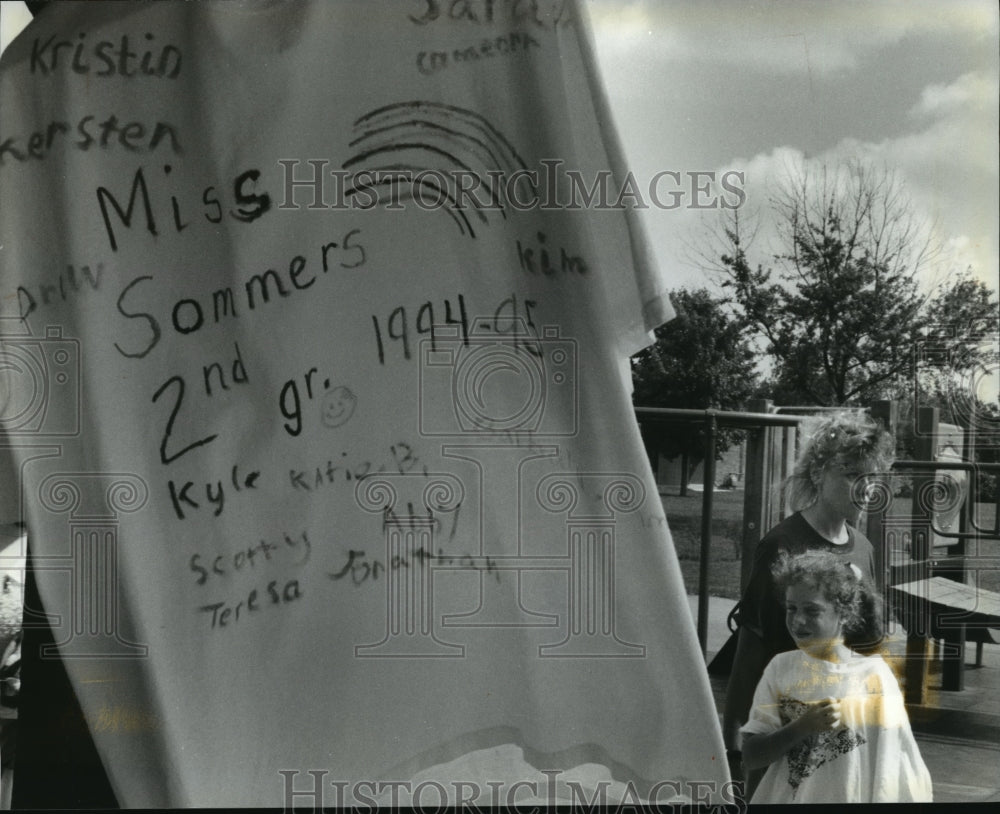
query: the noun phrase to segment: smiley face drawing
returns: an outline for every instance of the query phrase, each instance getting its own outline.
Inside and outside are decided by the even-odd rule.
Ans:
[[[339,386],[329,390],[324,394],[321,404],[320,418],[323,425],[328,428],[335,428],[345,424],[352,416],[357,406],[357,398],[349,388],[343,386]]]

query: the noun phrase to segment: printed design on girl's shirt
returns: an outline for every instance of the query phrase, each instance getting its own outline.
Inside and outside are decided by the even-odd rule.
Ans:
[[[867,742],[861,734],[848,728],[819,733],[812,735],[791,749],[788,754],[788,783],[796,791],[803,781],[814,773],[823,765],[859,747]],[[779,713],[783,726],[804,714],[809,705],[795,699],[783,697],[779,701]]]

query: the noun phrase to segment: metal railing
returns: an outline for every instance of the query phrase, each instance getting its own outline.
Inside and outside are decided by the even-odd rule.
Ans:
[[[994,515],[992,527],[988,528],[978,525],[976,507],[979,488],[980,474],[1000,474],[1000,464],[990,463],[977,463],[965,461],[923,461],[901,460],[893,462],[893,471],[927,476],[930,484],[936,483],[935,473],[950,471],[968,473],[969,479],[962,505],[962,514],[965,520],[965,529],[957,531],[936,528],[932,526],[932,530],[941,537],[955,539],[956,541],[975,538],[1000,539],[1000,491],[995,498],[996,511]],[[922,499],[929,504],[933,502],[933,494]],[[916,494],[915,499],[920,503],[921,497]],[[929,490],[933,489],[933,485],[928,485]]]
[[[646,426],[683,424],[700,426],[705,430],[704,447],[704,486],[702,501],[697,622],[697,634],[703,655],[707,654],[709,595],[709,578],[711,565],[712,513],[713,509],[716,451],[719,426],[755,430],[773,427],[797,427],[808,416],[777,415],[773,413],[726,411],[711,409],[701,410],[668,408],[636,407],[635,413],[640,425]],[[748,472],[753,470],[748,460]]]

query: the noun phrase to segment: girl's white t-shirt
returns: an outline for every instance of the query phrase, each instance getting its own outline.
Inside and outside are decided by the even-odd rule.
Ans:
[[[841,701],[842,726],[836,730],[815,734],[801,741],[782,758],[770,765],[752,797],[751,803],[820,803],[929,802],[932,798],[931,780],[912,733],[898,683],[887,663],[879,656],[857,656],[838,663],[812,657],[798,649],[776,655],[765,669],[754,696],[750,719],[740,731],[745,734],[770,734],[801,716],[809,705],[831,696]]]

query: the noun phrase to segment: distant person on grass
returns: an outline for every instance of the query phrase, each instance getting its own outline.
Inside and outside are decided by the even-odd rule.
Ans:
[[[749,581],[737,609],[738,639],[727,691],[723,721],[723,734],[733,779],[744,778],[739,730],[747,722],[754,691],[766,665],[776,654],[797,649],[785,623],[785,612],[770,569],[782,554],[795,554],[814,550],[825,551],[857,567],[865,578],[875,585],[875,563],[872,543],[853,526],[867,499],[870,475],[887,471],[894,456],[894,439],[878,422],[861,412],[837,412],[820,418],[807,435],[785,487],[789,507],[795,512],[766,533],[757,547]],[[747,777],[749,796],[760,773]],[[848,646],[861,647],[866,643],[847,640]]]

